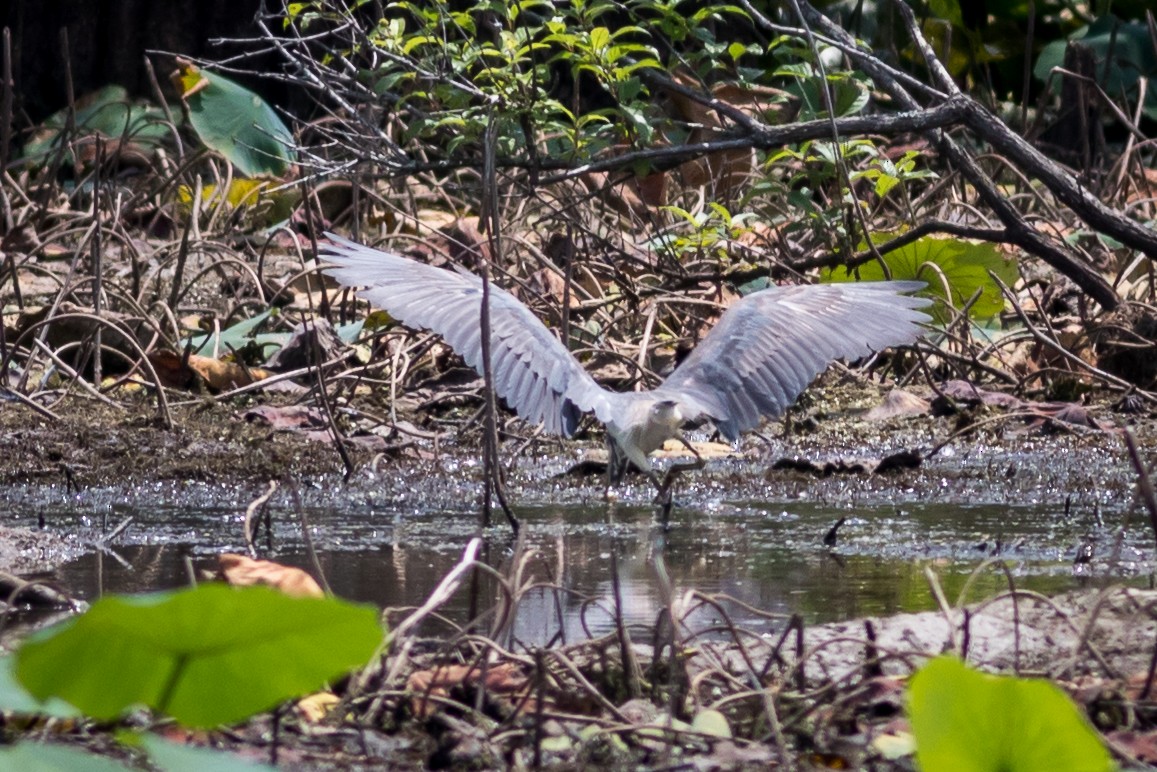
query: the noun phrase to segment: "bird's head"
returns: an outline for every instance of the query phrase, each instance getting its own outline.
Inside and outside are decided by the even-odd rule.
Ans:
[[[653,403],[650,409],[651,421],[671,428],[672,431],[676,431],[683,425],[684,417],[679,401],[670,399],[662,399]]]

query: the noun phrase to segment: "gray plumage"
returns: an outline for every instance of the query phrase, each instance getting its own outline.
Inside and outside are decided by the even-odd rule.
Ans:
[[[490,292],[491,358],[495,392],[524,419],[555,435],[572,436],[583,413],[593,413],[605,426],[623,454],[643,470],[649,469],[647,455],[671,438],[679,438],[682,424],[708,417],[729,442],[758,425],[762,418],[780,415],[833,360],[861,358],[886,347],[913,343],[930,317],[919,310],[931,301],[906,294],[923,288],[924,282],[893,281],[772,287],[748,295],[733,304],[687,358],[659,387],[650,391],[620,393],[608,391],[595,382],[552,332],[520,301],[492,283]],[[480,277],[437,268],[328,234],[332,244],[321,244],[322,254],[333,266],[326,271],[345,286],[364,287],[359,294],[408,327],[436,332],[476,371],[482,372],[481,334],[479,324],[482,289]]]

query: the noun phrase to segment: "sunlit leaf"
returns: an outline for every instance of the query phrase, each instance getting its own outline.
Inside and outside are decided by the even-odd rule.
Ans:
[[[248,218],[253,225],[267,226],[288,220],[301,198],[301,191],[296,188],[280,188],[270,180],[232,179],[224,192],[224,202],[232,209],[247,208]],[[177,188],[177,198],[181,214],[187,217],[191,212],[194,199],[194,191],[190,186],[182,185]],[[216,205],[223,194],[216,185],[208,184],[201,187],[201,198],[204,205]]]
[[[188,108],[190,123],[203,143],[225,157],[242,173],[248,176],[266,175],[281,176],[286,172],[292,159],[293,136],[273,109],[255,93],[217,73],[201,70],[185,60],[178,60],[178,69],[173,78]]]
[[[942,656],[926,664],[912,679],[909,688],[909,718],[917,746],[916,757],[920,767],[929,772],[952,770],[956,772],[1106,772],[1113,769],[1112,758],[1076,706],[1056,685],[1044,680],[985,675],[969,668],[952,656]]]
[[[129,597],[110,596],[97,601],[87,613],[31,636],[17,652],[16,677],[39,700],[58,696],[98,719],[113,719],[134,705],[144,705],[169,715],[187,726],[204,727],[241,720],[291,697],[317,689],[329,680],[367,661],[382,639],[376,610],[330,598],[290,598],[266,587],[235,588],[211,583],[194,589]]]
[[[981,320],[993,318],[1004,309],[1004,298],[999,287],[989,274],[989,270],[1010,287],[1018,278],[1017,262],[1005,257],[993,244],[972,242],[954,238],[926,237],[882,255],[891,279],[902,280],[918,279],[928,283],[926,294],[943,299],[950,297],[952,306],[959,310],[979,291],[979,295],[970,308],[970,319]],[[844,268],[825,269],[821,274],[821,281],[830,282],[884,280],[885,273],[879,262],[873,260],[860,266],[851,274]],[[942,303],[938,303],[930,310],[935,319],[942,323],[950,321],[953,313]],[[875,234],[874,240],[880,244],[895,235]]]

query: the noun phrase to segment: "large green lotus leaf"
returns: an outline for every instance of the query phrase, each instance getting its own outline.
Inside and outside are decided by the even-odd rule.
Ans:
[[[59,718],[76,718],[82,715],[74,706],[57,699],[52,699],[45,702],[38,701],[27,692],[17,681],[13,671],[15,660],[14,656],[5,656],[0,664],[0,712],[27,715],[44,715]]]
[[[118,85],[109,85],[78,99],[74,108],[74,124],[79,134],[96,134],[109,139],[125,139],[143,151],[150,151],[161,145],[171,130],[161,109],[146,102],[130,100],[126,89]],[[61,135],[68,123],[69,109],[65,108],[52,115],[37,128],[23,150],[24,159],[41,162],[57,147]]]
[[[255,93],[219,74],[198,69],[188,62],[179,61],[179,68],[173,79],[182,91],[188,110],[190,123],[203,143],[224,156],[242,173],[248,176],[266,175],[281,176],[286,172],[292,159],[293,136],[273,109]]]
[[[989,270],[1010,287],[1017,280],[1018,272],[1015,260],[1004,257],[994,245],[987,243],[975,243],[953,238],[926,237],[885,254],[883,258],[892,279],[918,279],[928,283],[928,288],[922,293],[942,299],[946,299],[945,284],[953,307],[959,309],[980,289],[980,296],[970,308],[970,319],[982,321],[993,318],[1004,309],[1004,299],[999,287],[989,275]],[[825,269],[821,274],[821,282],[856,281],[877,281],[885,278],[884,270],[877,261],[871,261],[858,267],[852,275],[843,268]],[[951,311],[942,303],[937,303],[930,311],[937,322],[944,323],[952,319]],[[882,239],[878,234],[875,238],[878,244]]]
[[[265,587],[235,588],[219,584],[207,584],[193,589],[139,596],[110,596],[97,601],[87,613],[30,637],[17,652],[16,676],[37,699],[60,697],[97,719],[113,719],[132,706],[144,705],[167,714],[186,726],[207,727],[239,721],[289,698],[321,687],[326,681],[366,662],[383,639],[376,609],[329,598],[291,598]]]
[[[126,772],[131,768],[113,759],[105,758],[79,749],[28,742],[23,742],[11,748],[0,750],[0,769],[24,772]]]
[[[921,769],[931,772],[950,770],[957,772],[1107,772],[1113,768],[1111,757],[1093,730],[1070,699],[1056,685],[1044,680],[985,675],[969,668],[952,656],[942,656],[931,661],[912,677],[908,692],[908,714],[917,745],[916,758]]]
[[[1123,93],[1136,97],[1140,77],[1157,78],[1157,55],[1146,25],[1140,22],[1124,22],[1112,14],[1105,14],[1091,24],[1076,31],[1069,39],[1052,41],[1043,48],[1034,67],[1034,76],[1046,82],[1053,68],[1063,66],[1065,52],[1069,42],[1079,42],[1091,48],[1095,57],[1098,76],[1105,72],[1105,62],[1111,51],[1112,57],[1106,75],[1100,85],[1112,99]],[[1157,120],[1157,90],[1147,89],[1143,112],[1151,119]],[[1061,79],[1058,75],[1051,82],[1051,87],[1059,92]]]

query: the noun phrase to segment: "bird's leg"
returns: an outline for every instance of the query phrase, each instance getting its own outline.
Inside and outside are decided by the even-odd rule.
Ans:
[[[666,526],[673,506],[672,497],[672,490],[675,479],[683,472],[704,468],[705,463],[701,456],[681,433],[678,438],[694,457],[694,461],[681,463],[674,463],[669,466],[661,481],[657,481],[652,473],[652,480],[656,482],[657,494],[653,502],[661,507],[661,521]]]
[[[607,473],[608,471],[607,484],[608,490],[612,487],[618,486],[621,482],[626,470],[627,459],[618,444],[608,431],[606,437],[608,456],[608,460]]]
[[[630,462],[615,439],[608,433],[606,438],[608,454],[606,487],[604,497],[605,501],[612,501],[617,498],[617,494],[612,493],[612,489],[620,485],[625,475]]]

